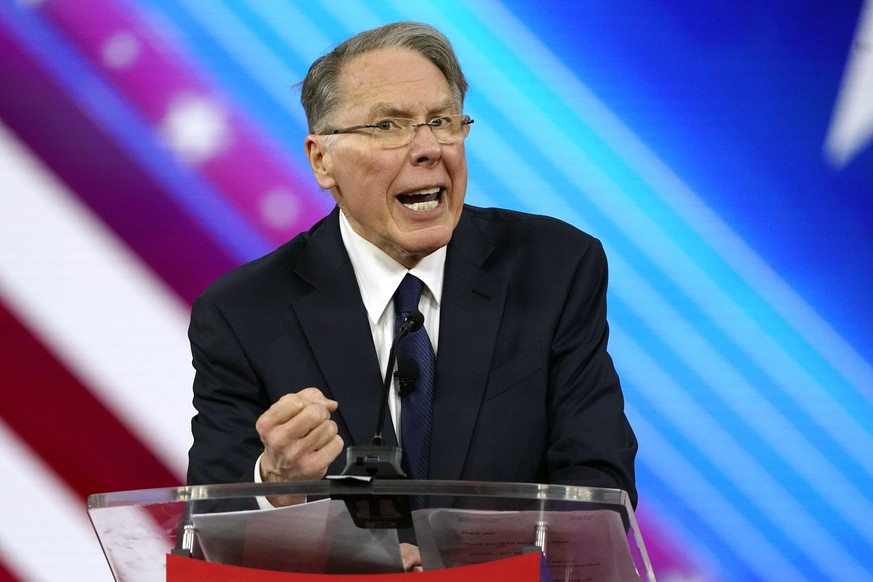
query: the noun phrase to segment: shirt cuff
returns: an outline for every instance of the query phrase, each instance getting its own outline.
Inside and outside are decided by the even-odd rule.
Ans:
[[[274,507],[269,501],[267,497],[263,496],[256,496],[256,501],[259,509],[273,509]],[[254,469],[254,483],[262,483],[260,468],[262,453],[256,461]]]

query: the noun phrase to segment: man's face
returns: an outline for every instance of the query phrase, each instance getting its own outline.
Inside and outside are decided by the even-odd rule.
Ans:
[[[309,136],[306,140],[306,151],[320,186],[331,191],[335,200],[356,232],[409,269],[425,256],[447,244],[461,215],[467,184],[467,168],[463,141],[448,145],[440,144],[427,126],[417,127],[411,144],[384,150],[375,145],[367,130],[332,136]],[[375,50],[356,57],[344,66],[339,78],[340,104],[332,117],[333,126],[338,128],[376,122],[387,117],[410,118],[422,123],[444,114],[457,114],[448,83],[439,69],[422,55],[406,49],[392,48]]]

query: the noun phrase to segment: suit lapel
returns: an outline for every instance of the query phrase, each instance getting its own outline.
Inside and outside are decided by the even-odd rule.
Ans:
[[[462,216],[448,249],[445,278],[441,307],[439,339],[430,466],[430,478],[455,480],[460,478],[475,426],[505,303],[506,283],[480,267],[494,249],[471,221]]]
[[[295,273],[312,285],[312,291],[295,299],[291,306],[299,321],[320,372],[326,383],[322,388],[328,396],[340,402],[335,418],[353,440],[345,445],[369,443],[374,433],[382,387],[381,375],[366,313],[351,263],[343,245],[339,229],[337,209],[315,230]],[[387,441],[397,443],[389,417],[383,428],[383,435]]]

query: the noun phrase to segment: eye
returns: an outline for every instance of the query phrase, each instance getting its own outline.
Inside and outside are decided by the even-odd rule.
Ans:
[[[383,119],[385,120],[378,121],[372,124],[374,127],[380,131],[386,132],[397,131],[401,127],[397,120],[391,119]]]
[[[435,118],[428,122],[428,125],[434,128],[446,127],[451,125],[452,119],[447,116],[444,116]]]

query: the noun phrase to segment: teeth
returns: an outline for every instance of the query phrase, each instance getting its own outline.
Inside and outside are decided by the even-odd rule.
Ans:
[[[400,202],[406,207],[414,211],[421,212],[433,210],[439,206],[439,196],[442,188],[438,187],[430,187],[419,190],[406,193],[400,196]],[[422,199],[420,202],[416,199]]]
[[[433,187],[435,188],[430,188],[412,192],[407,194],[411,196],[430,195],[434,195],[439,193],[440,189],[439,187]]]
[[[425,202],[405,203],[404,206],[414,211],[426,211],[435,209],[439,204],[439,200],[433,200],[431,201]]]

